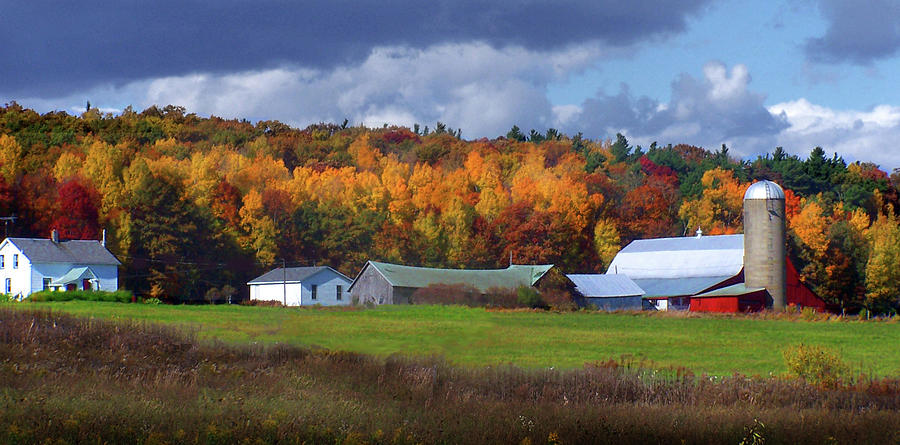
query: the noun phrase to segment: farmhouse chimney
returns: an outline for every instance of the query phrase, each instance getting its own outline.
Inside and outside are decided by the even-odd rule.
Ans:
[[[51,230],[51,241],[54,243],[59,243],[59,234],[58,232],[55,228]]]

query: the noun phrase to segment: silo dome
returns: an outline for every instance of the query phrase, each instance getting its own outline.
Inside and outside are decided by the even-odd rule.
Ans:
[[[785,196],[783,189],[776,183],[768,180],[761,180],[751,185],[746,191],[743,200],[754,199],[759,199],[763,200],[767,199],[784,200]]]

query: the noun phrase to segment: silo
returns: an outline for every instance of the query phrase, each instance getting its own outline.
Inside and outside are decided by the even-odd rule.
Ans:
[[[745,194],[743,204],[744,218],[744,277],[746,287],[765,287],[772,298],[772,307],[776,310],[784,309],[786,302],[786,275],[785,198],[784,192],[780,186],[772,181],[763,180],[755,183],[748,188]]]

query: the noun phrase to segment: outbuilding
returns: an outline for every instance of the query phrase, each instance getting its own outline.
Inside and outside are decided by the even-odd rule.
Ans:
[[[251,301],[268,301],[279,302],[287,306],[304,306],[321,305],[325,306],[350,304],[349,287],[352,281],[346,276],[330,267],[324,266],[310,267],[276,268],[248,282]]]
[[[534,286],[554,265],[512,265],[505,269],[476,270],[431,268],[400,265],[373,261],[368,261],[355,278],[350,288],[352,298],[360,303],[385,304],[409,304],[414,291],[433,285],[460,285],[470,287],[484,293],[492,289],[515,289],[522,286]]]
[[[565,276],[575,285],[575,289],[581,298],[580,305],[588,307],[593,306],[600,310],[612,311],[617,310],[642,310],[642,297],[645,293],[635,282],[625,275],[619,274],[569,274]]]

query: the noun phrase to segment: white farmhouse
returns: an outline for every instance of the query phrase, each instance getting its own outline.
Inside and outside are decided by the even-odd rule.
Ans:
[[[50,239],[20,238],[6,238],[0,246],[0,291],[20,299],[40,290],[97,290],[114,291],[118,289],[118,266],[122,263],[98,240],[78,240],[60,241],[55,232]]]
[[[268,272],[254,279],[247,283],[250,289],[250,299],[261,301],[275,301],[290,306],[310,306],[318,304],[325,306],[350,304],[350,295],[347,290],[352,282],[348,277],[327,266],[311,267],[278,268]]]

